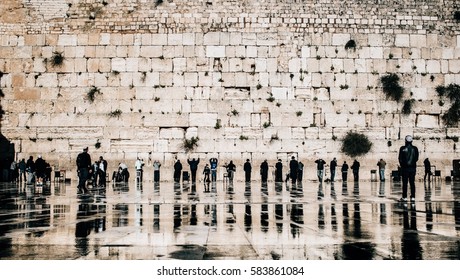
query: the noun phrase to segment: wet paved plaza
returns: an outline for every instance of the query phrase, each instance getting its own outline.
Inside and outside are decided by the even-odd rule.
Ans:
[[[248,184],[241,182],[227,183],[220,181],[208,184],[201,183],[145,182],[140,185],[134,183],[108,183],[106,188],[92,189],[89,195],[77,195],[76,183],[53,182],[47,186],[2,183],[0,187],[0,259],[26,260],[31,259],[59,260],[81,259],[164,260],[171,259],[194,260],[208,259],[257,260],[381,259],[414,259],[443,260],[460,258],[460,183],[439,181],[429,183],[417,182],[416,203],[404,205],[398,202],[402,191],[400,182],[340,182],[320,184],[314,181],[306,181],[299,185],[252,182]]]

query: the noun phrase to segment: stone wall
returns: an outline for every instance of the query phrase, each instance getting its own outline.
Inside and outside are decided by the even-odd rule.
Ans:
[[[460,157],[457,147],[458,127],[446,127],[440,116],[449,108],[449,100],[440,100],[435,90],[437,86],[460,82],[460,23],[453,16],[460,8],[455,1],[329,1],[324,0],[208,1],[89,0],[83,1],[11,0],[0,3],[0,10],[9,10],[0,16],[0,85],[4,94],[1,103],[6,112],[1,123],[1,133],[15,145],[18,158],[41,154],[54,165],[73,171],[76,155],[87,145],[94,158],[102,155],[109,160],[110,170],[121,160],[132,166],[138,155],[147,162],[156,159],[162,160],[166,178],[171,177],[170,169],[176,157],[184,161],[189,157],[200,157],[203,161],[217,155],[221,163],[234,159],[241,172],[245,158],[250,158],[257,167],[264,158],[274,164],[278,157],[286,161],[294,154],[306,164],[308,178],[315,178],[313,160],[320,156],[328,161],[337,156],[339,163],[352,160],[340,152],[342,137],[350,130],[366,134],[373,142],[372,152],[360,158],[363,178],[369,178],[369,169],[375,169],[379,157],[389,162],[388,170],[396,168],[397,152],[406,134],[413,134],[423,160],[426,156],[447,176],[450,172],[453,159]],[[405,90],[403,100],[414,99],[411,114],[401,114],[403,103],[389,100],[382,91],[380,78],[389,73],[397,73]],[[198,145],[191,153],[184,150],[183,141],[198,136]],[[53,56],[59,52],[64,58],[63,65],[53,65]],[[344,48],[352,39],[357,48]],[[88,98],[92,89],[96,90],[93,101]]]

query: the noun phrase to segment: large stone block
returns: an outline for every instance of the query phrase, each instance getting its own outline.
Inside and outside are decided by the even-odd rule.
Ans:
[[[439,115],[422,114],[418,114],[416,120],[416,127],[423,128],[439,128],[441,119],[440,121]]]
[[[189,118],[189,124],[192,126],[206,127],[206,126],[210,127],[214,127],[216,125],[217,117],[217,113],[190,113]]]

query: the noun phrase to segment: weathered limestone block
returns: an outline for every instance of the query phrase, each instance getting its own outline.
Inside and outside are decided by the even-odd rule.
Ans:
[[[334,112],[330,112],[332,113],[325,113],[325,121],[328,126],[336,128],[337,127],[348,127],[349,113],[346,112],[338,114]]]
[[[159,136],[160,134],[160,139],[183,139],[185,136],[185,130],[182,128],[172,128],[160,127]]]
[[[460,71],[460,60],[458,59],[454,60],[449,60],[449,71],[452,73],[459,73]]]
[[[225,46],[206,46],[206,57],[216,58],[217,57],[225,57]]]
[[[240,137],[241,136],[245,136],[242,134],[243,130],[241,127],[224,127],[224,131],[225,139],[239,139]]]
[[[418,114],[416,118],[416,127],[421,128],[439,128],[441,119],[440,121],[439,115],[423,114]]]
[[[292,99],[294,98],[294,94],[292,93],[291,88],[276,87],[272,87],[271,89],[271,93],[274,98],[277,99]]]
[[[189,122],[190,126],[205,126],[214,127],[216,123],[217,119],[217,113],[190,113],[189,118]]]
[[[410,39],[409,34],[396,34],[395,39],[395,46],[400,47],[410,47]]]
[[[426,35],[418,34],[410,34],[410,47],[419,48],[426,47],[427,45],[427,37]]]
[[[164,153],[168,152],[169,140],[154,139],[153,142],[153,152],[156,153]]]

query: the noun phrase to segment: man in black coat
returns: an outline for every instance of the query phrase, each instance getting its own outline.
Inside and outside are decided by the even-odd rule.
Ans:
[[[261,163],[260,168],[261,179],[263,183],[266,183],[268,178],[268,170],[269,168],[267,160],[265,160]]]
[[[188,159],[187,161],[190,167],[192,180],[192,183],[196,182],[196,175],[198,167],[200,160],[201,159],[197,159],[193,158],[192,160]]]
[[[401,200],[403,201],[407,201],[408,182],[409,183],[411,192],[410,197],[411,201],[415,201],[415,185],[416,165],[419,157],[419,153],[418,148],[412,145],[413,138],[409,134],[405,138],[405,145],[400,148],[398,158],[400,164],[402,175],[402,180],[403,192]]]
[[[282,160],[280,159],[278,159],[278,161],[275,165],[275,182],[283,182],[283,170],[282,172],[283,167]]]
[[[251,175],[252,167],[249,159],[247,159],[243,167],[245,174],[245,182],[250,182],[251,180]]]
[[[90,155],[88,153],[88,147],[87,147],[83,149],[83,151],[77,157],[76,163],[77,163],[78,172],[79,180],[78,187],[78,191],[81,192],[87,193],[88,191],[86,184],[90,174],[89,175],[90,169],[92,164]]]
[[[292,156],[290,163],[290,177],[292,181],[292,184],[295,184],[297,180],[299,165],[298,161],[296,160],[294,156]]]
[[[180,182],[181,174],[182,170],[183,166],[182,168],[182,162],[181,164],[180,160],[177,160],[175,164],[174,165],[174,181],[176,182]]]

